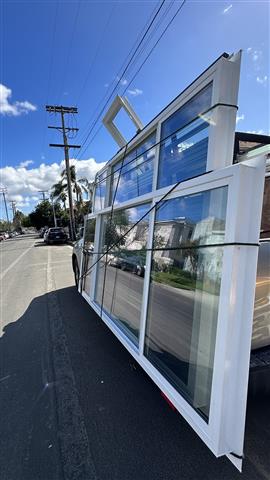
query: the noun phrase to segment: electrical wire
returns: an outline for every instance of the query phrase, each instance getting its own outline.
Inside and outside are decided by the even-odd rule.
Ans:
[[[173,22],[184,6],[187,0],[183,0],[182,2],[164,29],[151,49],[144,60],[143,61],[125,88],[122,94],[123,96],[128,89],[141,70],[163,37]],[[106,105],[96,120],[82,145],[81,148],[84,146],[95,126],[97,121],[98,121],[106,107]],[[86,151],[88,149],[92,142],[95,137],[92,137],[82,152],[78,151],[78,158],[82,158],[81,157]],[[100,128],[101,129],[102,127],[102,123]]]
[[[148,26],[152,21],[152,16],[153,18],[156,14],[155,10],[159,8],[158,6],[159,4],[159,0],[158,1],[156,7],[155,7],[143,28],[140,32],[135,41],[127,56],[125,58],[115,78],[110,84],[108,87],[109,90],[115,81],[120,79],[120,84],[121,82],[120,75],[122,70],[127,62],[129,61],[129,57],[131,56],[133,51],[136,47],[137,43],[145,30],[147,30]],[[107,91],[98,104],[94,112],[93,116],[95,116],[99,109],[102,104],[106,99],[109,94],[108,91]],[[90,124],[91,124],[91,118],[87,123],[82,134],[82,137],[86,134]]]
[[[96,61],[104,42],[105,33],[107,30],[113,15],[115,9],[117,5],[116,3],[113,3],[112,7],[109,13],[108,18],[100,37],[99,42],[92,60],[89,66],[89,68],[86,75],[85,80],[79,94],[75,103],[76,107],[78,105],[81,99],[83,93],[85,89],[94,67]]]
[[[49,94],[50,94],[51,79],[53,66],[54,60],[54,53],[55,49],[54,49],[56,30],[57,21],[59,5],[59,0],[56,1],[56,2],[54,18],[53,27],[53,31],[51,44],[50,53],[50,57],[49,74],[48,81],[47,98],[46,103],[48,103]]]
[[[178,128],[157,142],[146,149],[138,155],[137,155],[129,161],[125,163],[125,167],[130,164],[136,161],[140,157],[146,153],[150,151],[156,147],[163,144],[168,139],[173,136],[181,130],[185,129],[187,127],[197,120],[201,119],[204,116],[216,108],[220,106],[238,109],[238,106],[233,104],[220,103],[216,103],[209,108],[199,114],[191,120],[187,122],[179,128]],[[118,168],[99,181],[94,183],[95,187],[104,182],[120,170],[120,168]],[[146,159],[139,164],[142,165],[149,159]],[[127,143],[130,144],[133,138]],[[203,121],[207,122],[206,120]]]
[[[59,95],[56,97],[59,98],[58,102],[58,106],[61,102],[60,101],[64,89],[66,77],[67,74],[70,61],[71,51],[74,39],[77,24],[81,5],[81,0],[78,0],[76,12],[74,18],[73,24],[72,31],[70,38],[67,55],[65,65],[62,83],[62,84],[61,88],[60,86]]]
[[[130,81],[124,90],[122,94],[124,94],[137,76],[146,62],[153,52],[156,47],[167,31],[173,22],[184,6],[187,0],[183,0],[181,4],[178,8],[173,16],[159,37],[153,46],[143,62]]]
[[[164,4],[166,0],[162,0],[160,5],[157,11],[151,21],[135,50],[132,55],[128,63],[124,69],[121,75],[118,79],[116,84],[105,103],[105,104],[102,108],[97,117],[92,123],[90,130],[82,144],[81,148],[82,148],[88,139],[96,125],[96,124],[101,117],[109,102],[113,96],[124,77],[132,61],[147,35],[151,28],[153,24]],[[77,159],[79,156],[80,149],[78,152]]]

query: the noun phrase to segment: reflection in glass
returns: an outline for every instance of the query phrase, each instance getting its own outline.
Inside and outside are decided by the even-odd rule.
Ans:
[[[108,172],[107,170],[102,173],[96,177],[95,197],[94,202],[94,210],[97,211],[102,209],[105,208],[106,188]]]
[[[83,259],[82,272],[85,273],[90,269],[93,262],[94,242],[96,223],[96,218],[90,219],[86,221],[85,231],[84,238]],[[90,296],[90,292],[91,280],[92,272],[90,270],[83,279],[83,284],[82,289]]]
[[[160,152],[158,184],[158,189],[179,181],[187,179],[205,172],[206,168],[208,144],[209,126],[207,122],[200,119],[195,121],[190,125],[177,132],[161,143]]]
[[[100,250],[105,252],[111,246],[117,243],[107,255],[101,259],[98,265],[98,270],[95,300],[106,312],[125,332],[135,343],[138,343],[144,276],[146,257],[146,248],[148,236],[148,226],[149,220],[148,215],[135,227],[127,234],[128,230],[151,208],[149,204],[139,206],[125,210],[115,211],[111,220],[110,215],[104,215],[102,219],[101,237]],[[107,265],[105,269],[106,258],[107,257]],[[122,238],[126,233],[126,237]]]
[[[154,133],[138,147],[130,152],[126,157],[124,161],[119,182],[118,179],[120,172],[122,160],[115,164],[113,168],[111,202],[113,201],[116,187],[117,187],[117,192],[115,198],[115,203],[117,204],[144,194],[151,192],[152,188],[153,168],[153,161],[155,154],[155,147],[151,148],[155,143],[155,133]]]
[[[165,201],[156,216],[154,235],[154,251],[152,259],[151,278],[145,342],[145,354],[151,362],[188,401],[207,419],[209,414],[216,329],[220,288],[223,247],[210,246],[224,242],[227,195],[227,186],[196,194]]]

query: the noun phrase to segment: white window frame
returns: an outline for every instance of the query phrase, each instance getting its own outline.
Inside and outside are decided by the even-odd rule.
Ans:
[[[96,180],[106,169],[110,175],[110,168],[122,159],[123,155],[127,155],[137,146],[145,141],[156,130],[156,136],[155,157],[153,160],[153,192],[157,191],[157,186],[161,132],[161,124],[208,85],[212,82],[212,96],[210,109],[215,106],[209,115],[209,135],[206,171],[210,171],[226,166],[231,165],[233,156],[235,127],[237,111],[237,102],[239,83],[241,56],[241,50],[238,53],[227,58],[223,55],[215,62],[189,86],[178,96],[140,132],[132,139],[128,143],[128,148],[124,147],[120,149],[117,153],[96,175]],[[108,177],[106,195],[107,202],[109,197],[111,185],[110,181],[112,177]],[[97,213],[104,213],[112,208],[107,203],[104,210],[93,210]],[[124,203],[131,206],[134,202],[134,198]],[[146,195],[145,199],[151,197],[151,193]],[[95,198],[92,203],[95,204]]]
[[[242,243],[257,244],[259,237],[265,165],[265,158],[254,159],[215,171],[182,183],[165,200],[224,186],[228,186],[225,238],[224,242],[235,244],[224,247],[224,250],[216,338],[209,419],[208,424],[150,362],[144,355],[143,351],[147,311],[151,263],[151,251],[147,255],[141,315],[141,328],[138,348],[128,337],[103,310],[102,319],[130,353],[169,399],[216,456],[227,455],[241,471],[242,460],[233,455],[241,457],[243,453],[243,446],[250,351],[253,317],[253,306],[255,291],[258,247],[254,245],[244,245]],[[96,312],[100,315],[101,309],[94,301],[94,285],[96,281],[97,268],[93,273],[92,299],[83,295]],[[149,222],[149,238],[148,245],[151,249],[154,227],[154,215],[152,211]],[[159,191],[151,197],[154,205],[164,194]],[[98,250],[99,240],[97,233],[95,240],[95,250]],[[123,205],[115,206],[115,210],[123,209]],[[133,202],[134,207],[139,202]],[[171,187],[166,187],[168,192]]]
[[[258,247],[262,203],[265,165],[265,157],[257,158],[232,166],[238,90],[241,52],[228,58],[222,56],[167,107],[135,137],[129,142],[127,154],[156,130],[156,152],[154,160],[153,189],[150,193],[113,206],[115,211],[133,207],[148,202],[153,205],[171,189],[172,185],[157,190],[161,124],[183,105],[212,81],[212,110],[209,125],[209,135],[206,171],[210,173],[182,182],[165,200],[228,185],[228,196],[226,220],[225,243],[234,244],[224,247],[223,263],[217,326],[209,419],[208,424],[146,358],[143,353],[150,281],[151,265],[151,251],[147,254],[140,324],[139,346],[135,345],[103,310],[102,319],[169,399],[216,456],[227,455],[237,468],[241,471],[243,448],[249,363],[252,329]],[[101,210],[90,214],[86,218],[97,218],[95,241],[95,251],[99,250],[101,219],[102,215],[111,212],[110,205]],[[92,271],[92,285],[90,297],[82,291],[82,295],[100,316],[101,310],[94,300],[94,293],[97,276],[97,265]],[[98,172],[98,176],[121,159],[126,149],[122,148],[104,168]],[[154,224],[154,211],[150,213],[148,248],[152,247]],[[107,182],[107,199],[109,194],[110,176]]]

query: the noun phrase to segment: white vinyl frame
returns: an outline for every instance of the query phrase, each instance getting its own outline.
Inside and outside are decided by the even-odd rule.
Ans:
[[[142,306],[141,326],[139,348],[134,344],[106,313],[102,311],[102,319],[122,343],[170,400],[216,456],[228,455],[232,452],[240,457],[243,452],[243,446],[250,349],[251,342],[258,247],[254,245],[242,245],[243,243],[258,244],[262,201],[265,166],[265,158],[255,159],[218,170],[180,184],[166,199],[192,194],[228,185],[228,193],[225,236],[224,243],[240,243],[241,245],[224,246],[223,262],[216,339],[209,420],[207,424],[193,408],[172,386],[145,357],[143,351],[145,326],[147,318],[147,309],[151,262],[151,256],[149,251],[146,266]],[[94,301],[95,272],[93,270],[91,298],[83,291],[83,296],[100,316],[101,309]],[[152,212],[149,224],[149,246],[151,246],[154,223],[154,216]],[[231,455],[231,461],[241,470],[241,460]],[[95,252],[99,247],[98,231],[96,229]],[[152,201],[157,202],[162,196],[157,194]],[[115,210],[122,209],[122,206],[117,206]]]
[[[224,247],[212,383],[209,419],[208,424],[147,359],[143,353],[151,268],[151,252],[147,252],[140,324],[140,334],[138,347],[133,343],[113,320],[103,311],[101,318],[182,415],[216,456],[227,455],[240,471],[242,462],[243,447],[251,339],[258,249],[257,245],[242,245],[244,244],[258,244],[265,168],[265,157],[255,159],[232,166],[236,108],[219,106],[214,109],[210,126],[207,162],[207,171],[214,171],[181,183],[165,200],[228,185],[228,194],[226,220],[225,243],[241,243]],[[129,151],[144,140],[153,132],[157,132],[156,143],[160,140],[161,123],[211,81],[213,82],[212,105],[219,103],[236,104],[239,78],[240,53],[229,59],[222,57],[203,74],[139,134],[130,142]],[[159,147],[158,145],[154,161],[154,182],[152,192],[113,206],[115,211],[133,207],[147,202],[153,205],[171,189],[171,185],[157,190]],[[111,211],[111,206],[106,206],[103,210],[87,215],[85,219],[97,218],[94,251],[99,251],[101,223],[101,216]],[[82,295],[96,312],[100,316],[101,310],[94,300],[97,275],[97,266],[92,270],[91,289],[89,295],[82,290]],[[154,228],[154,210],[149,217],[149,230],[148,247],[151,248]],[[105,171],[122,158],[123,148],[99,174]]]

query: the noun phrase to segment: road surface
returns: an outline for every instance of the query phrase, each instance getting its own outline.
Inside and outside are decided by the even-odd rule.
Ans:
[[[70,246],[46,246],[39,238],[22,236],[0,243],[1,288],[0,381],[0,480],[220,480],[264,480],[270,477],[270,420],[269,401],[261,399],[249,403],[243,475],[239,474],[226,458],[216,459],[180,415],[170,409],[155,386],[77,292],[73,285]]]

